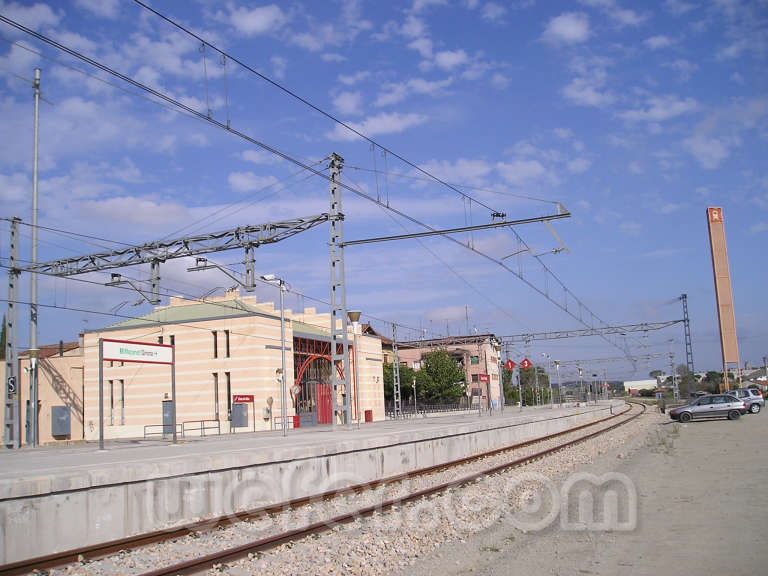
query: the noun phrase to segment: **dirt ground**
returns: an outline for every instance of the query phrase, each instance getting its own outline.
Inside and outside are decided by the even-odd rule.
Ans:
[[[637,496],[636,528],[624,531],[600,529],[586,530],[563,529],[558,520],[543,530],[522,530],[512,522],[505,520],[461,543],[444,546],[407,569],[410,574],[548,575],[727,575],[768,574],[768,416],[768,412],[742,417],[739,421],[715,420],[679,425],[667,420],[629,442],[608,451],[591,464],[576,470],[600,476],[611,471],[626,475],[635,487]],[[629,521],[630,515],[617,514],[617,520]],[[557,481],[560,486],[571,474]]]

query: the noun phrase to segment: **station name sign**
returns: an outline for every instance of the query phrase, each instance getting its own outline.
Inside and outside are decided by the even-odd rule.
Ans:
[[[103,360],[108,361],[133,362],[161,364],[173,364],[173,347],[169,345],[139,342],[103,339]]]

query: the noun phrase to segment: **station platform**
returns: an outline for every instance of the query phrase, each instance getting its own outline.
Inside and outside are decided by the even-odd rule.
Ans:
[[[608,416],[623,400],[598,404],[508,408],[491,414],[474,412],[357,424],[290,429],[284,438],[281,431],[251,432],[179,439],[177,445],[165,440],[109,440],[101,452],[97,443],[0,451],[0,564],[170,527],[194,519],[209,518],[391,476],[552,433]]]

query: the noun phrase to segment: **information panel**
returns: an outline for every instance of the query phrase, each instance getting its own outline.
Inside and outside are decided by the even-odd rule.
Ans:
[[[109,361],[132,362],[162,364],[173,364],[173,346],[169,345],[130,341],[126,341],[103,339],[103,360]]]

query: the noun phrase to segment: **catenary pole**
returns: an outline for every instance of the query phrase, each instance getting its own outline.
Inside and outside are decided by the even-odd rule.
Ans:
[[[33,272],[30,279],[31,288],[30,309],[30,409],[30,423],[30,444],[36,447],[39,443],[38,400],[38,369],[37,346],[38,316],[37,295],[37,275]],[[33,186],[32,209],[32,236],[31,259],[33,268],[37,263],[38,203],[38,161],[39,139],[39,111],[40,89],[40,68],[35,68],[34,73],[34,126],[33,149]]]

